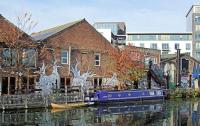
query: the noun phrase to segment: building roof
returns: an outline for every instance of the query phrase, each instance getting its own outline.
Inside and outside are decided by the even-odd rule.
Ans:
[[[135,49],[139,49],[147,51],[152,51],[156,52],[161,53],[161,50],[157,49],[147,48],[134,46],[132,44],[131,46],[127,45],[122,45],[118,46],[119,49],[128,48],[126,47],[131,47]]]
[[[31,35],[34,39],[38,41],[42,41],[50,37],[51,36],[56,34],[74,25],[86,19],[82,19],[80,20],[79,20],[68,23],[61,25],[48,29],[35,33],[32,33]]]
[[[159,63],[165,63],[176,59],[177,58],[177,54],[167,54],[170,56],[166,57],[161,57],[161,62]],[[192,57],[187,53],[181,53],[180,56],[180,58],[185,57],[189,58],[189,60],[192,60],[199,64],[200,64],[200,61],[199,61],[193,57]]]
[[[195,6],[200,6],[200,4],[196,4],[196,5],[192,5],[186,15],[186,17],[187,17],[193,8]]]

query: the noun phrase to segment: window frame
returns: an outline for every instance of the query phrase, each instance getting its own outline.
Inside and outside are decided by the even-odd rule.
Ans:
[[[162,43],[162,50],[169,50],[169,43]],[[168,48],[163,48],[163,47],[167,47]]]
[[[10,48],[3,48],[2,53],[2,61],[3,59],[2,63],[4,63],[2,65],[6,67],[13,67],[17,65],[17,58],[16,49]],[[8,54],[7,56],[6,54],[6,50]]]
[[[69,54],[68,50],[62,50],[61,53],[61,64],[68,64],[68,60]],[[65,57],[62,56],[63,53],[67,53],[67,56]],[[65,59],[66,57],[67,62],[66,63],[62,61],[64,60],[62,59]]]
[[[158,49],[157,44],[158,43],[150,43],[150,48],[153,49]],[[157,48],[154,48],[155,47]]]
[[[101,58],[101,54],[99,53],[95,53],[94,56],[95,56],[94,59],[94,66],[100,66],[101,62],[100,64]],[[97,61],[96,58],[97,54],[99,57],[99,59]],[[98,62],[99,62],[99,64],[95,64]]]
[[[191,50],[191,43],[186,43],[186,50]],[[187,46],[188,45],[190,46]],[[188,47],[190,48],[187,48]]]
[[[22,54],[21,63],[22,64],[26,67],[30,67],[35,68],[36,67],[37,53],[36,55],[37,51],[35,48],[25,48],[22,50]]]
[[[180,44],[179,43],[175,43],[174,46],[174,48],[175,50],[180,49]]]

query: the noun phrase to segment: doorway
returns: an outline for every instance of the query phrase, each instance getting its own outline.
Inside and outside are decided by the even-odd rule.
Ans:
[[[61,93],[64,93],[65,91],[65,78],[61,78],[60,81],[60,87]]]
[[[15,77],[10,77],[10,91],[9,89],[10,93],[10,94],[14,94],[15,92],[15,86],[16,80],[15,82]]]
[[[2,95],[7,94],[8,94],[8,77],[2,77]]]
[[[35,83],[34,85],[35,80],[34,82],[35,78],[34,77],[30,77],[29,80],[29,87],[28,94],[29,92],[33,93],[34,91],[34,89],[35,85],[34,87]]]

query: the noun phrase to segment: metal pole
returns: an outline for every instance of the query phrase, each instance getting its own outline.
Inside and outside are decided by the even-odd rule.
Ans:
[[[180,86],[181,84],[181,79],[180,66],[180,49],[177,49],[177,57],[176,61],[177,59],[176,71],[176,75],[177,79],[176,80],[177,86]]]

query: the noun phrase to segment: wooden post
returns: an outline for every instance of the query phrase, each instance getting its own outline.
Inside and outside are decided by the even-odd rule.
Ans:
[[[7,93],[9,96],[10,92],[10,77],[8,77],[8,91]]]
[[[24,104],[25,102],[25,108],[28,108],[27,101],[27,95],[25,95],[25,99]]]
[[[0,97],[2,94],[2,76],[0,76]]]
[[[5,111],[3,109],[2,116],[2,123],[4,123],[5,119],[5,114],[4,116]]]
[[[16,75],[15,78],[15,92],[14,93],[18,92],[18,84],[17,86],[18,82],[18,79]]]
[[[28,69],[27,81],[26,90],[26,94],[29,94],[29,80],[30,82],[29,78],[30,80],[29,73],[30,69]]]
[[[36,84],[37,80],[36,82],[36,77],[34,77],[34,87],[32,88],[36,89]],[[35,91],[34,89],[34,93],[35,95]]]
[[[70,77],[71,65],[71,46],[69,46],[69,51],[68,62],[69,66],[68,64],[68,71],[69,69],[68,74]]]
[[[27,114],[27,109],[25,109],[25,120],[23,121],[27,122],[28,119]]]
[[[19,77],[19,88],[21,94],[22,84],[22,80],[20,76]]]
[[[65,102],[67,105],[67,96],[68,98],[67,91],[67,85],[66,81],[67,83],[67,78],[65,76],[65,82],[64,84],[65,88]]]

